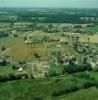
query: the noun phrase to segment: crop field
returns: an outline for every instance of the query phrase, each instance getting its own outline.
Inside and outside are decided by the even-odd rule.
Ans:
[[[38,53],[42,58],[41,57],[42,60],[45,59],[45,49],[43,44],[39,44],[33,45],[34,44],[30,45],[26,45],[23,40],[22,38],[14,38],[10,37],[12,38],[6,38],[4,42],[2,38],[0,41],[2,41],[0,43],[0,47],[6,46],[4,47],[10,50],[6,50],[5,53],[7,55],[12,56],[14,60],[19,61],[33,61],[34,59],[34,53]]]
[[[32,61],[36,58],[34,58],[34,53],[38,53],[42,60],[46,59],[45,58],[45,53],[44,46],[38,45],[34,46],[36,45],[26,46],[28,45],[20,45],[19,47],[19,45],[11,49],[8,53],[8,55],[12,56],[16,61]],[[20,56],[19,57],[19,55],[20,55]]]
[[[80,41],[83,42],[94,43],[98,43],[98,35],[88,36],[90,35],[82,35],[84,36],[80,36]]]

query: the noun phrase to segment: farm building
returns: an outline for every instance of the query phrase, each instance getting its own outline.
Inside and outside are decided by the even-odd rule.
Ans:
[[[44,77],[45,75],[46,74],[47,74],[49,70],[49,66],[48,62],[43,61],[39,62],[41,61],[37,61],[33,63],[32,64],[32,72],[34,77]]]

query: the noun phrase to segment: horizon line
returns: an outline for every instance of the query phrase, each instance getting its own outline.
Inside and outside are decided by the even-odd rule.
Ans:
[[[45,8],[43,9],[47,8],[51,9],[56,8],[61,9],[59,8],[64,9],[64,8],[73,9],[98,9],[98,7],[27,7],[15,6],[9,6],[1,7],[0,5],[0,8],[4,9],[2,8],[6,9],[4,8],[20,8],[18,9],[23,8],[28,8],[26,9],[33,8]]]

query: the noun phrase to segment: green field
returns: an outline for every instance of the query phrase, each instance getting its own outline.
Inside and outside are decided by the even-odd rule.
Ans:
[[[76,78],[71,75],[67,75],[69,76],[53,77],[40,79],[30,80],[32,79],[14,81],[10,81],[2,83],[0,83],[0,100],[7,100],[5,99],[10,100],[36,100],[36,98],[41,98],[37,100],[84,100],[82,99],[87,100],[92,100],[94,97],[94,100],[97,100],[98,96],[97,93],[98,95],[98,89],[94,87],[93,87],[86,89],[81,89],[75,92],[70,93],[61,95],[62,96],[53,97],[52,94],[54,91],[63,90],[61,89],[66,89],[75,85],[79,85],[83,84],[83,83],[88,81],[87,79],[83,78]]]

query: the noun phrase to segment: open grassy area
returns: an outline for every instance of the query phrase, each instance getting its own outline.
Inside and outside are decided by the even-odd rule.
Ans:
[[[98,95],[98,89],[97,89],[94,87],[87,89],[83,89],[74,93],[73,93],[63,96],[60,97],[53,100],[97,100],[98,96],[97,93]]]
[[[87,89],[83,89],[76,91],[78,92],[73,92],[68,94],[64,94],[60,96],[56,97],[53,97],[52,94],[54,91],[63,90],[61,89],[66,89],[77,84],[78,85],[82,84],[88,80],[84,79],[81,79],[81,82],[80,79],[74,78],[73,76],[69,75],[70,76],[58,77],[46,78],[42,79],[28,80],[30,79],[26,80],[10,81],[8,82],[0,83],[0,100],[6,100],[4,99],[11,100],[37,100],[34,98],[41,98],[41,100],[84,100],[82,99],[87,100],[92,100],[94,97],[94,100],[97,100],[98,96],[97,93],[98,95],[98,90],[94,87]]]

